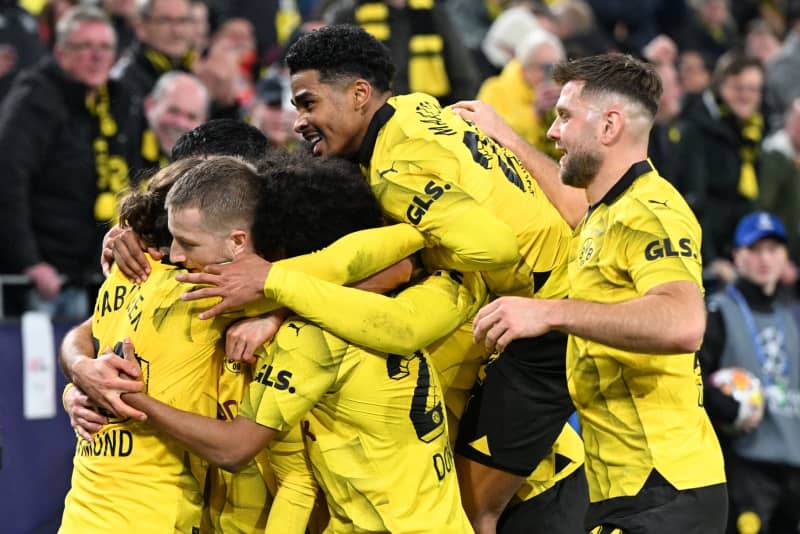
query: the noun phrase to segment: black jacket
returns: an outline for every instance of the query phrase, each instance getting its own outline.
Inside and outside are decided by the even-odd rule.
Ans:
[[[88,274],[98,271],[98,256],[104,227],[94,218],[94,205],[97,195],[97,174],[92,143],[98,134],[98,122],[86,108],[87,87],[68,78],[52,57],[47,57],[18,77],[0,108],[0,173],[3,189],[0,199],[0,267],[3,272],[20,272],[28,266],[44,261],[53,264],[58,271],[79,282]],[[119,132],[110,151],[126,157],[130,138],[127,134],[130,125],[124,121],[129,104],[127,98],[114,83],[109,83],[112,116],[116,118]]]

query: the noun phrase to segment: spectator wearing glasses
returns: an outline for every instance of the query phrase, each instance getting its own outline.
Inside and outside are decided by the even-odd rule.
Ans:
[[[88,312],[86,280],[98,270],[94,260],[101,244],[103,225],[114,216],[116,195],[128,185],[127,153],[129,137],[127,121],[128,101],[121,87],[108,80],[115,53],[116,38],[108,18],[96,8],[78,7],[72,9],[57,23],[54,53],[16,79],[0,110],[0,161],[4,174],[4,193],[0,199],[0,226],[3,230],[0,240],[0,272],[27,273],[34,287],[28,296],[28,307],[67,317],[84,317]]]
[[[190,71],[194,55],[191,45],[194,37],[194,20],[191,15],[189,0],[143,0],[138,3],[138,11],[134,26],[139,42],[128,49],[114,66],[112,78],[120,81],[130,92],[135,99],[133,113],[140,114],[141,101],[150,93],[159,77],[166,72],[172,70]]]
[[[558,153],[553,142],[547,139],[546,132],[554,117],[554,107],[559,95],[559,88],[552,80],[553,65],[565,59],[564,48],[557,37],[542,29],[534,29],[515,49],[515,58],[506,65],[500,75],[487,79],[479,91],[477,98],[491,105],[498,113],[515,131],[531,145],[555,158]]]

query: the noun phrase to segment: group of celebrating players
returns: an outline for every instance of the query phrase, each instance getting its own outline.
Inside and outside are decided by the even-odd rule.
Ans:
[[[480,103],[468,102],[444,109],[428,94],[391,95],[393,68],[386,47],[361,29],[334,25],[303,36],[287,52],[299,133],[309,142],[312,154],[268,153],[263,137],[243,124],[212,121],[185,135],[173,152],[173,163],[151,176],[145,191],[131,193],[120,205],[121,227],[111,231],[103,257],[114,259],[91,318],[68,334],[62,345],[62,367],[72,381],[63,398],[78,435],[71,488],[66,498],[61,532],[137,531],[142,532],[481,532],[722,532],[727,502],[721,452],[703,407],[695,354],[704,326],[698,224],[683,200],[647,161],[647,138],[662,87],[652,68],[625,55],[595,56],[558,65],[554,74],[563,87],[550,135],[565,154],[559,166],[527,145]],[[566,421],[577,408],[583,439]]]

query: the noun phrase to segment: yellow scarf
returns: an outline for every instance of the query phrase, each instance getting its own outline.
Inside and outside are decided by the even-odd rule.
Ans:
[[[97,221],[106,223],[115,220],[117,213],[117,195],[129,187],[129,171],[126,159],[122,156],[110,153],[110,146],[114,141],[118,131],[118,126],[110,112],[110,99],[107,86],[103,84],[95,94],[88,95],[86,99],[87,110],[98,120],[98,134],[93,143],[93,148],[97,178],[97,186],[98,194],[95,201],[94,216]]]
[[[741,161],[740,175],[738,185],[738,192],[743,196],[751,200],[756,200],[759,195],[759,189],[756,170],[756,164],[759,153],[759,148],[763,135],[763,118],[760,113],[756,113],[745,121],[740,131],[741,141],[740,153]]]
[[[438,97],[450,94],[451,88],[443,57],[444,43],[443,37],[436,32],[435,23],[432,11],[435,0],[409,0],[405,9],[410,20],[411,34],[408,45],[409,49],[408,82],[410,92],[423,92]],[[366,31],[388,46],[391,35],[390,10],[384,2],[361,0],[355,11],[356,22]]]

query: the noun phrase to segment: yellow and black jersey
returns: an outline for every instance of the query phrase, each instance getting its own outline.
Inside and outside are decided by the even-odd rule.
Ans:
[[[467,271],[481,271],[493,294],[551,297],[563,297],[567,293],[565,273],[554,277],[553,270],[566,262],[566,253],[571,231],[567,224],[537,184],[514,155],[448,109],[442,109],[434,98],[420,93],[391,97],[373,118],[359,153],[359,162],[384,211],[393,219],[415,225],[426,237],[426,260],[435,267]]]
[[[199,526],[203,481],[193,475],[188,455],[182,447],[145,423],[111,418],[110,423],[94,436],[93,443],[78,438],[74,459],[72,486],[66,498],[61,532],[106,532],[111,531],[190,532]],[[180,269],[150,260],[151,274],[144,284],[135,284],[127,280],[116,267],[100,289],[92,321],[92,329],[99,352],[112,347],[120,356],[122,342],[127,336],[133,341],[147,394],[179,409],[212,417],[216,416],[218,341],[226,320],[200,321],[196,315],[210,304],[204,301],[186,302],[179,297],[192,287],[174,280]]]
[[[266,525],[272,499],[277,490],[275,479],[266,450],[261,450],[257,456],[242,469],[234,474],[201,461],[208,470],[208,480],[206,484],[206,513],[202,532],[238,532],[263,531]],[[217,419],[231,422],[239,413],[240,403],[252,378],[251,366],[242,362],[229,360],[223,356],[217,360]]]
[[[699,364],[694,354],[655,355],[630,352],[570,335],[567,359],[567,375],[570,392],[580,417],[586,452],[587,473],[591,502],[617,497],[637,495],[654,468],[678,490],[700,487],[724,482],[725,478],[719,444],[703,406]],[[648,160],[635,164],[598,204],[593,207],[575,232],[569,260],[570,298],[607,303],[624,301],[639,297],[659,285],[675,281],[688,281],[701,286],[701,232],[698,222],[680,194],[654,170]]]
[[[258,372],[242,405],[242,414],[262,425],[284,432],[305,419],[306,444],[315,476],[327,498],[331,519],[326,532],[417,532],[462,533],[473,532],[461,505],[448,437],[441,388],[425,353],[421,351],[409,356],[374,353],[348,343],[299,318],[293,318],[284,323],[273,342],[260,357]]]

